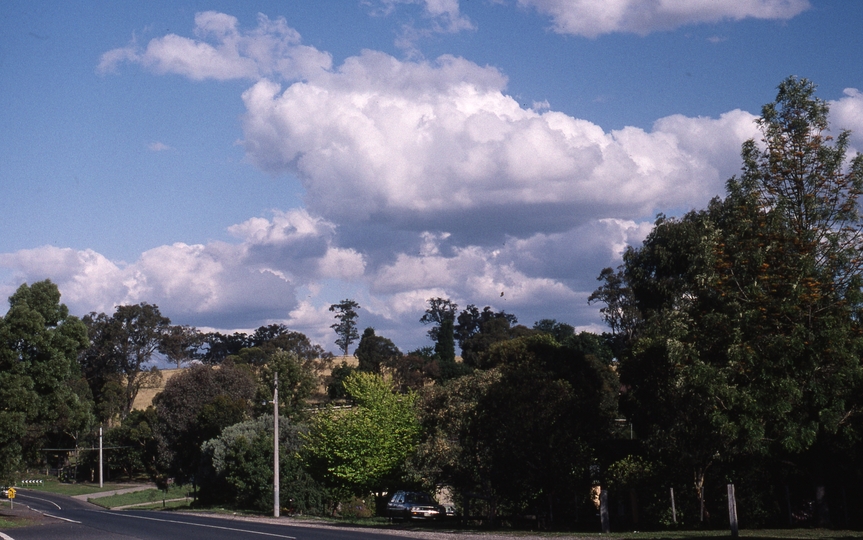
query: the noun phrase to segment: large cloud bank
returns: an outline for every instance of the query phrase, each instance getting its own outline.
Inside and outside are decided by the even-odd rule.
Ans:
[[[675,115],[657,120],[650,131],[632,127],[612,131],[557,111],[525,108],[506,93],[506,77],[495,68],[479,66],[463,58],[444,56],[432,61],[404,61],[380,52],[365,51],[333,67],[330,55],[306,45],[286,21],[260,17],[256,28],[244,32],[234,17],[210,11],[196,16],[194,37],[166,36],[105,53],[99,69],[107,73],[131,61],[157,73],[176,73],[192,79],[245,79],[251,84],[242,96],[245,107],[242,144],[251,163],[274,175],[294,175],[306,189],[306,207],[252,218],[228,229],[238,242],[155,247],[130,264],[114,262],[95,252],[45,247],[0,255],[0,266],[29,281],[50,277],[58,283],[72,311],[109,310],[116,304],[144,301],[156,303],[176,321],[218,328],[250,327],[281,320],[330,346],[328,305],[350,294],[365,308],[364,323],[416,343],[424,329],[416,323],[430,296],[446,296],[461,304],[491,305],[518,314],[525,324],[547,316],[598,329],[595,310],[585,304],[601,267],[618,264],[624,246],[636,244],[648,233],[654,213],[699,207],[723,190],[723,182],[738,171],[740,143],[758,135],[752,114],[735,109],[712,119]],[[661,2],[654,9],[678,9],[690,18],[762,16],[788,17],[805,2],[753,2],[750,10],[720,11]],[[837,124],[863,133],[863,95],[852,89],[831,107]],[[558,27],[567,28],[558,12],[588,8],[588,3],[521,2],[554,15]],[[647,28],[616,22],[608,28],[637,32]],[[607,9],[634,10],[632,2],[617,2]]]

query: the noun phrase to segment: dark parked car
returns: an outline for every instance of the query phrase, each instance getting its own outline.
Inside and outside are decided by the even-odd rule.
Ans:
[[[427,493],[423,492],[405,491],[397,491],[393,496],[387,505],[387,516],[393,519],[429,519],[427,520],[440,519],[446,517],[446,509],[442,506],[436,503],[434,499]]]

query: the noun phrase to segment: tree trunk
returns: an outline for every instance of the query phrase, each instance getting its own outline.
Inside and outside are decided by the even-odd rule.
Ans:
[[[707,467],[702,468],[696,468],[694,472],[694,481],[699,507],[699,521],[701,525],[704,525],[705,519],[705,509],[704,484]]]
[[[608,491],[605,489],[601,489],[600,494],[600,512],[602,531],[604,534],[610,533],[610,525],[608,507]]]
[[[820,478],[815,487],[816,525],[820,527],[830,527],[831,523],[828,503],[826,497],[826,488]]]

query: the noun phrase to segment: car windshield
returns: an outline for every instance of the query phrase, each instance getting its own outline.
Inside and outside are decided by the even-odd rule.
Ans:
[[[434,504],[434,502],[428,494],[424,493],[408,493],[405,497],[405,502],[421,504]]]

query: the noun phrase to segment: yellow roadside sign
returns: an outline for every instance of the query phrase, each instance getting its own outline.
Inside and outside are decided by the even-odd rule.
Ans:
[[[9,499],[14,499],[16,494],[16,491],[14,487],[10,487],[9,489],[8,487],[8,495],[7,495]]]

